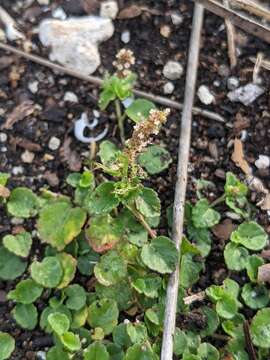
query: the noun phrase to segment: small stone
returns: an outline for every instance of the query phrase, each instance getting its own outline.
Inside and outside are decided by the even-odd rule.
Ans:
[[[36,94],[38,91],[38,85],[39,85],[38,81],[32,81],[34,82],[30,82],[28,85],[28,89],[32,92],[30,93]]]
[[[6,133],[1,132],[0,135],[0,142],[2,143],[6,142],[8,137]]]
[[[35,157],[35,154],[34,153],[27,150],[26,150],[22,153],[21,158],[24,163],[30,163],[28,164],[32,163]]]
[[[229,67],[226,65],[223,64],[219,66],[218,69],[218,74],[222,77],[228,77],[230,73],[230,71]]]
[[[259,169],[266,169],[270,167],[270,158],[268,156],[264,155],[259,155],[259,157],[255,162],[255,166]]]
[[[54,187],[59,185],[59,179],[56,173],[53,173],[49,171],[47,171],[44,173],[44,177],[47,181],[50,186]]]
[[[0,290],[0,303],[5,303],[7,300],[7,295],[6,297],[7,293],[3,290]]]
[[[49,141],[48,148],[49,146],[49,149],[54,151],[57,150],[60,146],[61,142],[59,138],[53,136]]]
[[[176,11],[171,13],[171,17],[172,23],[176,26],[177,26],[181,25],[183,21],[183,16],[178,12]]]
[[[72,92],[68,91],[64,94],[64,96],[63,100],[67,102],[78,103],[78,98],[76,94]]]
[[[56,9],[52,11],[52,17],[56,19],[65,20],[67,17],[67,15],[63,9],[64,8],[59,7],[57,8]]]
[[[49,5],[50,4],[50,0],[37,0],[37,2],[41,5]]]
[[[122,32],[121,37],[121,41],[126,44],[130,42],[131,34],[130,36],[130,31],[126,30],[127,31]]]
[[[197,93],[198,96],[200,100],[203,104],[208,105],[212,104],[215,100],[215,98],[213,94],[212,94],[207,86],[203,85],[201,85],[198,90]]]
[[[164,94],[172,94],[175,88],[174,84],[172,82],[168,82],[164,84],[163,89]]]
[[[163,25],[162,27],[161,25],[160,32],[160,33],[163,37],[168,38],[170,37],[171,32],[171,28],[167,25]]]
[[[228,93],[227,96],[232,102],[239,102],[246,106],[250,105],[251,104],[260,96],[265,92],[265,89],[253,83],[249,83],[244,86],[242,86]]]
[[[96,118],[100,118],[100,111],[99,111],[95,109],[94,108],[93,113],[94,117]]]
[[[24,223],[24,219],[23,218],[19,218],[13,217],[11,220],[11,224],[14,225],[22,225]]]
[[[227,88],[230,90],[234,90],[239,87],[239,79],[236,77],[229,77],[227,81]]]
[[[12,174],[16,176],[19,175],[23,174],[24,172],[24,168],[21,166],[14,166],[12,169]]]
[[[175,80],[181,78],[181,75],[182,77],[184,71],[183,67],[179,62],[173,61],[168,61],[165,65],[163,69],[163,74],[167,79],[171,80]]]
[[[101,3],[100,8],[100,16],[106,18],[115,19],[119,10],[118,7],[118,5],[116,1],[114,1],[108,0],[110,1],[105,1]]]
[[[39,351],[35,354],[37,355],[37,360],[46,360],[46,352],[44,351]]]

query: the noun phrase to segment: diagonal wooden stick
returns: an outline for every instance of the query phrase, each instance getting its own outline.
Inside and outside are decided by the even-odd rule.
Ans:
[[[228,50],[229,57],[230,61],[230,64],[231,68],[234,68],[237,64],[236,48],[235,43],[235,28],[230,19],[226,18],[225,19],[225,24],[227,32]],[[224,7],[225,6],[228,10],[230,7],[229,0],[223,0]]]
[[[232,0],[232,5],[240,9],[245,10],[251,14],[261,17],[268,21],[270,21],[270,12],[269,8],[267,8],[261,5],[256,1],[250,0]]]
[[[200,44],[201,33],[203,22],[204,8],[201,4],[196,4],[194,10],[192,29],[189,52],[186,80],[184,104],[181,121],[180,141],[179,144],[178,157],[177,180],[175,187],[175,192],[173,218],[172,238],[175,243],[179,253],[179,259],[183,233],[184,209],[186,193],[189,156],[191,138],[192,118],[192,110],[195,94]],[[161,360],[172,360],[173,356],[173,340],[175,327],[179,281],[179,264],[177,264],[176,269],[170,276],[167,289],[163,338],[161,353]]]

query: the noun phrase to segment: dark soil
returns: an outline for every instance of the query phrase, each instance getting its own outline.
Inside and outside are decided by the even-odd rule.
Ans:
[[[98,110],[97,99],[99,90],[88,83],[52,71],[46,68],[1,51],[0,56],[0,127],[5,121],[7,115],[24,100],[31,100],[38,106],[33,114],[16,123],[11,130],[4,131],[8,137],[7,143],[0,143],[0,171],[12,173],[11,186],[23,185],[35,190],[48,185],[56,192],[67,192],[63,181],[72,169],[59,150],[53,151],[48,148],[49,139],[53,136],[59,137],[62,146],[67,137],[71,138],[70,148],[77,153],[83,164],[89,156],[89,146],[77,141],[73,135],[73,123],[83,111],[88,111],[91,116],[93,110]],[[205,84],[216,94],[216,104],[206,108],[222,114],[228,123],[235,127],[229,128],[223,124],[198,116],[193,118],[193,134],[189,170],[188,199],[195,200],[194,179],[204,178],[215,183],[216,191],[207,195],[211,199],[216,198],[223,189],[225,172],[231,170],[241,178],[243,173],[231,162],[232,146],[231,140],[236,136],[241,136],[242,129],[234,126],[238,117],[247,118],[245,147],[248,162],[253,165],[259,154],[270,155],[270,122],[269,101],[270,77],[266,70],[261,71],[260,76],[267,91],[249,107],[232,103],[227,98],[227,78],[232,75],[237,76],[242,84],[252,81],[253,65],[248,58],[260,51],[269,56],[269,45],[239,32],[239,40],[243,43],[237,67],[231,72],[228,63],[226,34],[223,20],[206,12],[202,41],[198,81],[198,85]],[[102,65],[95,75],[102,76],[106,68],[112,71],[112,61],[117,51],[124,46],[120,39],[122,31],[128,29],[131,33],[131,40],[127,47],[133,50],[137,59],[136,69],[139,75],[138,88],[154,93],[163,95],[162,89],[167,80],[162,76],[162,68],[169,59],[180,61],[185,67],[191,26],[193,4],[189,1],[169,0],[152,1],[142,0],[139,2],[155,12],[145,12],[139,17],[132,19],[115,21],[115,35],[101,46]],[[3,281],[0,285],[0,330],[9,332],[16,338],[17,348],[10,359],[14,360],[35,359],[37,350],[44,350],[51,345],[51,338],[37,330],[31,332],[25,331],[16,326],[10,315],[12,304],[6,301],[5,294],[16,284]],[[178,145],[179,127],[181,116],[179,112],[173,110],[168,122],[156,141],[166,145],[174,160],[169,169],[151,180],[151,184],[160,195],[164,209],[173,202]],[[42,18],[50,16],[50,10],[43,14],[40,7],[35,1],[29,8],[16,9],[16,1],[2,0],[1,3],[19,23],[22,29],[37,47],[35,53],[47,58],[48,54],[32,32]],[[226,274],[222,253],[223,244],[218,238],[214,238],[214,245],[211,253],[206,262],[206,269],[195,290],[203,289],[212,283],[221,283]],[[83,1],[60,1],[52,0],[51,8],[62,4],[68,15],[84,15]],[[107,121],[110,127],[109,137],[115,142],[119,141],[114,119],[110,112],[101,113],[101,128]],[[183,101],[185,75],[175,83],[175,90],[171,98],[178,101]],[[8,233],[13,227],[0,209],[0,235]],[[174,10],[180,10],[183,17],[183,22],[178,28],[171,23],[170,13]],[[203,326],[204,320],[196,310],[183,323],[191,322],[197,326]],[[63,98],[66,91],[75,92],[79,100],[79,104],[64,103]],[[34,152],[36,156],[31,164],[22,163],[21,155],[27,149]],[[270,188],[270,171],[256,171],[254,166],[255,174]],[[269,220],[265,212],[257,211],[259,222],[270,232]],[[170,25],[171,33],[168,39],[160,36],[160,27],[166,24]],[[33,80],[38,80],[38,93],[32,94],[27,87]],[[161,228],[161,233],[167,233],[167,223],[164,215]],[[37,247],[31,256],[39,256],[43,249]],[[37,305],[40,310],[44,307],[46,299],[42,299]],[[88,279],[81,277],[78,282],[85,284]],[[120,0],[119,4],[123,6],[130,2]],[[197,98],[196,105],[204,107]],[[31,224],[26,222],[23,226],[31,228]],[[22,173],[17,174],[19,166]]]

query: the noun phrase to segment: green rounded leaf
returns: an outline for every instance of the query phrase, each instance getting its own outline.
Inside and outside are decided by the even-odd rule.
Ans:
[[[101,299],[104,298],[112,299],[116,301],[119,309],[120,311],[129,309],[130,308],[133,302],[133,295],[132,290],[128,282],[125,278],[116,284],[111,286],[105,286],[97,282],[95,288],[97,296]]]
[[[139,278],[132,282],[132,286],[139,294],[143,294],[147,297],[153,298],[157,298],[159,295],[159,290],[161,289],[162,285],[162,279],[158,276],[153,276],[148,276],[143,278]]]
[[[48,243],[59,250],[62,250],[68,244],[80,233],[83,226],[86,220],[86,214],[84,210],[80,208],[72,208],[70,202],[59,201],[55,202],[47,205],[41,210],[40,215],[38,222],[38,230],[40,237],[43,241]]]
[[[64,314],[63,313],[55,312],[56,313],[51,313],[48,317],[48,322],[54,332],[56,332],[59,336],[62,335],[69,330],[70,324],[69,318]]]
[[[22,275],[26,268],[27,264],[27,263],[22,261],[19,257],[13,254],[6,249],[2,246],[0,246],[0,279],[5,280],[13,280]]]
[[[123,323],[118,324],[113,330],[112,336],[113,338],[113,342],[122,348],[127,348],[131,346],[132,344],[129,336],[127,332],[127,324]]]
[[[110,356],[105,346],[100,342],[94,342],[88,347],[84,353],[84,360],[109,360],[110,358]]]
[[[48,333],[52,333],[52,329],[48,321],[48,319],[49,315],[57,312],[63,314],[67,316],[71,324],[72,318],[71,312],[66,306],[62,305],[60,305],[55,308],[53,308],[49,306],[44,309],[41,314],[40,319],[40,328]]]
[[[16,305],[12,311],[12,314],[15,320],[21,327],[25,329],[32,330],[36,327],[38,315],[36,307],[32,304],[20,304],[20,303]]]
[[[24,257],[28,256],[32,245],[32,241],[31,234],[27,232],[23,232],[14,236],[12,235],[6,235],[3,239],[3,245],[11,252],[18,256]]]
[[[14,350],[15,350],[15,341],[13,337],[7,333],[1,332],[0,333],[0,360],[4,360],[9,359],[9,358]]]
[[[147,147],[145,151],[138,156],[138,164],[145,168],[147,172],[151,175],[157,174],[168,168],[169,165],[172,161],[170,154],[167,150],[162,147],[158,145],[152,145],[148,147]]]
[[[87,208],[90,214],[98,215],[101,214],[108,213],[119,205],[119,201],[115,194],[114,193],[114,182],[110,181],[101,184],[97,187],[91,195],[89,199],[88,198]]]
[[[263,285],[259,285],[248,283],[243,286],[241,295],[246,305],[253,309],[260,309],[266,307],[268,304],[270,299],[269,296],[269,292],[265,286]]]
[[[59,289],[65,288],[73,279],[75,275],[76,271],[77,261],[74,257],[69,254],[62,252],[64,253],[57,254],[56,256],[60,262],[61,266],[63,270],[63,275],[62,279],[60,283],[57,287]]]
[[[46,360],[70,360],[70,358],[67,352],[64,351],[61,347],[55,346],[51,348],[46,355]]]
[[[86,321],[87,321],[88,313],[88,308],[89,307],[85,306],[79,310],[73,312],[73,315],[71,327],[73,329],[78,329],[85,325]]]
[[[207,200],[205,199],[200,199],[192,209],[192,219],[193,223],[196,228],[207,228],[212,227],[220,222],[220,214],[212,208],[210,206]]]
[[[34,302],[41,296],[43,289],[43,288],[32,280],[30,279],[26,279],[28,280],[23,280],[19,282],[16,286],[15,290],[11,290],[8,294],[7,298],[10,300],[13,300],[20,303],[26,304],[30,304]]]
[[[175,355],[179,356],[183,354],[187,347],[188,341],[186,334],[186,333],[178,328],[175,329],[174,340],[174,346],[173,351]]]
[[[152,218],[159,217],[160,215],[161,208],[160,201],[157,194],[153,189],[144,187],[141,192],[139,196],[136,197],[135,201],[137,209],[143,215],[147,218]]]
[[[250,328],[251,337],[254,344],[255,345],[262,348],[270,348],[270,308],[264,308],[266,309],[259,310],[252,320]]]
[[[65,289],[65,293],[67,297],[66,303],[65,303],[68,308],[72,310],[80,310],[86,303],[86,293],[83,287],[77,284],[72,284],[74,285],[70,285]]]
[[[133,344],[140,343],[147,341],[148,338],[147,329],[143,323],[137,323],[131,324],[133,323],[128,323],[126,329],[130,339]]]
[[[243,331],[243,324],[245,320],[245,318],[241,313],[240,315],[239,313],[230,320],[226,320],[222,322],[222,327],[225,333],[234,338],[241,338],[244,336]]]
[[[220,356],[218,350],[212,345],[208,343],[201,343],[198,349],[198,354],[201,358],[203,360],[219,360],[220,358]]]
[[[216,311],[209,307],[205,306],[201,309],[203,313],[206,318],[206,327],[200,331],[200,336],[202,337],[211,336],[217,329],[219,325],[219,319],[217,314]]]
[[[224,254],[225,262],[229,270],[240,271],[246,268],[249,256],[249,253],[247,249],[234,243],[229,242],[225,247],[224,252]]]
[[[143,263],[151,269],[160,273],[164,274],[173,272],[176,266],[178,259],[178,252],[175,245],[173,241],[168,238],[164,236],[159,236],[152,241],[149,245],[144,245],[142,249],[141,256]]]
[[[203,266],[202,262],[196,261],[193,259],[193,255],[189,253],[186,253],[181,256],[180,277],[180,281],[181,285],[185,288],[189,288],[190,287],[199,280],[199,275],[203,268]]]
[[[103,329],[105,336],[111,333],[117,324],[119,312],[116,302],[113,300],[104,298],[103,300],[93,302],[89,307],[88,317],[88,321],[89,325],[93,328],[99,327]]]
[[[125,261],[119,255],[116,251],[110,251],[101,257],[99,263],[95,265],[94,272],[98,282],[106,286],[113,285],[117,283],[125,277],[127,273],[127,265]]]
[[[253,282],[257,282],[258,268],[264,264],[264,260],[260,257],[256,255],[252,255],[251,257],[250,255],[246,264],[246,268],[249,279]]]
[[[156,107],[154,103],[148,100],[144,99],[138,99],[133,101],[131,105],[125,110],[127,116],[136,123],[140,122],[146,119],[149,115],[151,109],[155,109]]]
[[[268,239],[268,235],[267,234],[262,227],[255,222],[253,221],[249,221],[251,222],[241,223],[236,230],[232,232],[231,237],[231,241],[242,245],[251,250],[255,251],[260,250],[265,247],[266,244]]]
[[[79,351],[81,349],[81,345],[79,335],[77,335],[71,332],[65,332],[64,334],[60,336],[60,339],[65,348],[70,351],[73,352]]]
[[[7,184],[9,177],[10,179],[10,174],[8,173],[0,172],[0,185],[4,186]]]
[[[20,218],[28,218],[36,215],[38,210],[39,205],[38,198],[31,190],[23,187],[18,187],[11,192],[7,206],[8,212],[13,216]]]
[[[93,274],[94,266],[98,263],[100,255],[95,252],[91,249],[91,251],[85,255],[79,256],[78,259],[78,264],[77,264],[79,272],[83,275],[88,276],[92,275]]]
[[[219,316],[226,319],[231,319],[237,314],[238,308],[238,304],[237,300],[227,294],[224,294],[221,300],[218,301],[216,305],[216,310]]]
[[[106,166],[110,166],[116,159],[117,153],[118,155],[120,151],[118,148],[115,144],[108,140],[105,140],[100,143],[98,155],[100,157],[102,164]]]
[[[158,360],[158,356],[153,351],[147,343],[143,344],[136,344],[129,348],[128,349],[124,358],[124,360]]]
[[[36,282],[44,287],[49,288],[54,288],[58,286],[61,280],[63,275],[63,271],[60,262],[57,257],[46,257],[40,262],[34,261],[31,266],[31,275],[32,277]]]

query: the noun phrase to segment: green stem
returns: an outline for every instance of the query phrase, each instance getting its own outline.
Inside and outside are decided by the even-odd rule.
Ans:
[[[152,239],[156,238],[156,232],[153,230],[151,228],[147,222],[145,220],[142,214],[131,206],[125,205],[128,210],[130,210],[137,219],[143,226],[145,228]]]
[[[120,103],[118,99],[116,99],[115,102],[115,107],[118,124],[119,129],[120,133],[120,138],[123,145],[125,144],[125,135],[124,126],[125,114],[122,114],[121,107]]]
[[[224,202],[226,198],[226,194],[224,192],[224,194],[212,202],[210,206],[213,207],[218,206],[216,205],[220,205],[219,204]]]

